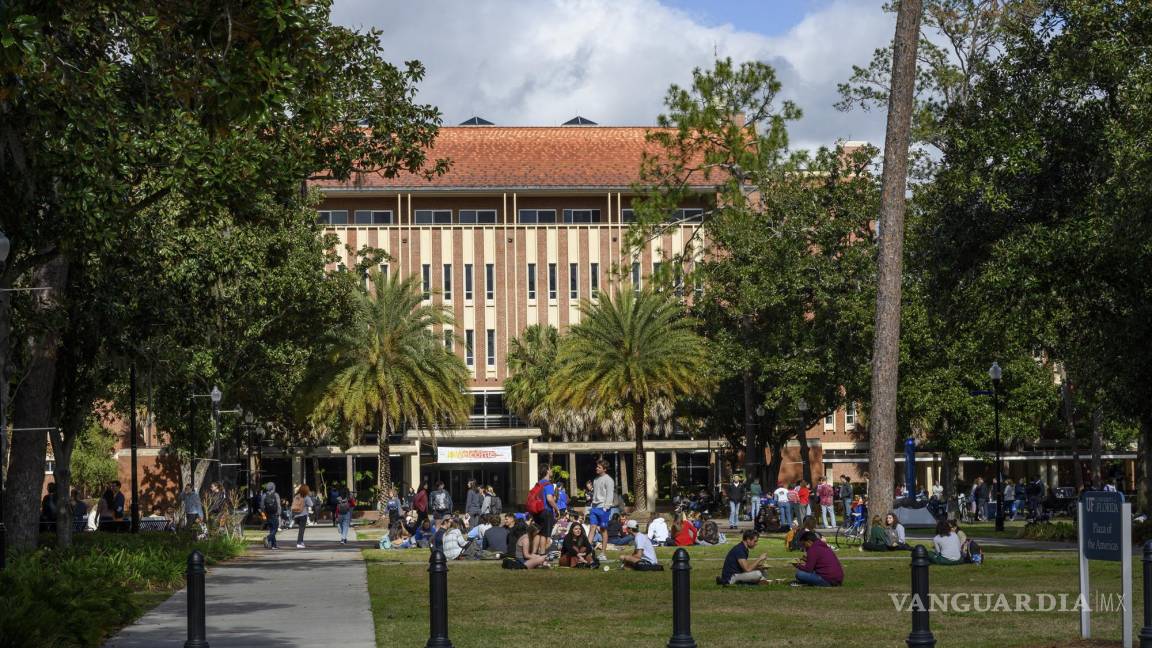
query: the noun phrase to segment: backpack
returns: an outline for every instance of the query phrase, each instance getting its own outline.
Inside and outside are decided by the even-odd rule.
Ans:
[[[266,493],[262,498],[262,510],[270,519],[276,517],[278,513],[278,502],[273,491],[272,493]]]
[[[498,514],[502,513],[502,503],[501,499],[497,495],[493,495],[491,499],[489,510],[490,514]]]
[[[433,494],[432,505],[433,510],[443,511],[449,509],[447,493],[442,490],[438,490]]]
[[[537,516],[544,511],[544,489],[547,482],[542,480],[537,482],[529,492],[526,504],[526,508],[527,512]]]

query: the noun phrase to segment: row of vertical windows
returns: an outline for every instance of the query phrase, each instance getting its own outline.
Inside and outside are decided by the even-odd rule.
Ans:
[[[496,329],[486,329],[486,357],[485,359],[487,367],[496,367]],[[475,332],[471,329],[466,329],[464,338],[465,346],[465,362],[468,367],[473,367],[475,363],[474,349],[475,343]],[[450,330],[446,330],[444,334],[445,342],[445,348],[450,351],[453,350],[454,342],[454,333]]]
[[[569,295],[571,299],[579,299],[579,263],[569,263]],[[537,264],[530,262],[527,266],[527,282],[528,300],[537,299]],[[556,300],[558,295],[557,263],[548,263],[548,300]],[[494,301],[494,264],[485,264],[485,297],[487,301]],[[599,263],[590,263],[589,268],[590,289],[592,298],[598,297],[600,286]],[[443,296],[446,301],[452,300],[452,264],[443,264]],[[465,300],[469,301],[473,300],[473,264],[465,264],[464,277]],[[425,300],[431,299],[431,264],[422,264],[423,295]],[[641,263],[633,261],[630,274],[633,290],[639,291],[642,287]],[[652,275],[658,275],[661,269],[661,262],[653,262]],[[682,280],[678,277],[675,285],[677,294],[682,293]],[[386,280],[388,272],[388,264],[381,264],[382,275]],[[701,287],[696,288],[698,293]]]
[[[473,300],[474,292],[474,285],[473,264],[464,264],[464,300],[469,301]],[[488,301],[494,300],[495,292],[495,275],[494,264],[485,264],[485,296]],[[452,264],[443,264],[443,299],[449,301],[453,299]],[[423,298],[426,300],[431,298],[431,264],[422,264],[422,278]],[[387,278],[387,264],[381,264],[382,275]]]

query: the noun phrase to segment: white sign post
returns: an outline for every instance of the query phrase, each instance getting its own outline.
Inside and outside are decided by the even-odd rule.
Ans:
[[[1122,569],[1123,648],[1132,648],[1133,634],[1131,516],[1131,504],[1124,501],[1123,495],[1117,492],[1084,492],[1078,506],[1079,568],[1081,614],[1081,634],[1084,639],[1091,639],[1091,607],[1092,601],[1089,574],[1089,560],[1121,562]]]

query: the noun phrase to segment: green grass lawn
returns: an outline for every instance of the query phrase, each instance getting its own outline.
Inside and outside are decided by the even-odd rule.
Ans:
[[[498,562],[452,562],[449,575],[450,637],[457,648],[520,645],[528,637],[557,646],[664,646],[671,633],[671,572],[643,573],[562,569],[534,571],[501,570]],[[729,547],[692,547],[692,624],[694,639],[707,648],[746,648],[750,646],[902,646],[910,628],[910,613],[896,611],[890,595],[909,592],[909,555],[840,551],[847,578],[843,588],[792,588],[785,585],[721,588],[714,583]],[[421,646],[428,638],[426,550],[365,551],[370,593],[379,646]],[[1016,593],[1065,593],[1074,602],[1078,585],[1075,553],[1003,551],[996,549],[983,566],[932,567],[931,592],[1006,594],[1010,603]],[[1019,648],[1062,645],[1078,637],[1078,612],[959,612],[933,613],[931,626],[940,646]],[[754,553],[769,553],[769,577],[791,577],[790,563],[799,554],[786,552],[779,537],[762,539]],[[1093,588],[1098,591],[1120,593],[1119,564],[1093,563]],[[1121,615],[1117,612],[1094,614],[1094,636],[1119,640]],[[1141,586],[1137,565],[1134,621],[1140,626]],[[658,549],[661,561],[670,563],[673,549]],[[1092,646],[1111,645],[1094,639]]]

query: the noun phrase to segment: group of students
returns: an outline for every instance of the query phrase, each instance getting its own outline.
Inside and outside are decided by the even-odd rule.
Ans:
[[[95,529],[111,530],[119,522],[126,520],[126,502],[120,481],[113,481],[108,483],[95,503],[96,509]],[[57,499],[57,484],[50,481],[47,485],[47,491],[41,502],[40,515],[41,531],[55,532],[58,520],[59,506]],[[70,492],[69,509],[74,530],[84,530],[90,528],[89,522],[90,508],[76,488]]]
[[[270,549],[278,549],[277,532],[286,524],[285,519],[291,520],[286,526],[295,526],[297,530],[296,549],[305,549],[304,536],[309,523],[309,519],[317,510],[319,503],[312,495],[310,487],[306,484],[299,485],[295,490],[290,503],[280,498],[274,483],[269,482],[265,487],[264,493],[259,496],[256,511],[268,533],[264,539],[264,547]],[[347,488],[341,488],[337,494],[333,511],[340,535],[340,544],[347,544],[352,515],[356,503]]]
[[[794,538],[804,555],[791,566],[795,569],[792,586],[834,587],[842,585],[844,580],[843,568],[834,551],[814,529],[805,529]],[[727,554],[717,583],[721,585],[731,585],[746,584],[753,585],[771,582],[764,569],[768,554],[763,554],[754,560],[750,558],[750,551],[756,547],[759,541],[759,533],[754,530],[745,530],[740,540]],[[814,527],[814,519],[810,515],[806,521],[811,520]]]
[[[824,476],[819,477],[814,487],[805,480],[790,482],[779,481],[774,491],[765,492],[756,478],[746,487],[739,475],[733,475],[732,480],[725,490],[729,505],[728,529],[737,529],[745,499],[750,501],[748,512],[757,530],[772,530],[791,527],[795,523],[813,515],[814,505],[819,506],[821,523],[825,529],[837,527],[835,503],[842,502],[844,516],[850,515],[855,504],[852,483],[846,475],[841,477],[841,483],[836,487]]]

